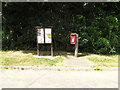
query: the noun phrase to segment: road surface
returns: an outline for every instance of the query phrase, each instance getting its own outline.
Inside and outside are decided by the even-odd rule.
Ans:
[[[10,70],[0,69],[0,87],[5,88],[118,88],[118,71],[57,71],[39,70]]]

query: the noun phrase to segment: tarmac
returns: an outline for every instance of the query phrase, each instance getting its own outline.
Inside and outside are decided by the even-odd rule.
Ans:
[[[94,65],[90,61],[85,58],[81,57],[77,58],[72,57],[68,57],[65,61],[64,66],[56,67],[40,66],[42,67],[30,66],[0,66],[0,88],[118,88],[118,70],[120,70],[118,67],[114,67],[108,68],[110,67],[101,67],[97,68],[95,67],[91,67]]]
[[[0,69],[0,87],[3,88],[118,88],[118,71],[85,71],[60,71],[38,70],[16,70]]]

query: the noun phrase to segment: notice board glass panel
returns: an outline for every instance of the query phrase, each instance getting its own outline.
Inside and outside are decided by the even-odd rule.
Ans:
[[[38,33],[37,38],[37,42],[40,43],[44,43],[44,32],[43,28],[39,29],[38,28],[38,32],[37,35]]]
[[[52,32],[51,28],[45,28],[45,43],[52,43],[52,36],[51,32]]]

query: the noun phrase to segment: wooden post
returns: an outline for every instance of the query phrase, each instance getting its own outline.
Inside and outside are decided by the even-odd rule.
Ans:
[[[37,54],[39,57],[40,54],[39,49],[38,38],[36,37],[37,38]],[[38,29],[36,32],[36,36],[37,36],[38,36]]]
[[[53,41],[51,37],[51,55],[53,58]],[[52,26],[51,28],[51,32],[52,32]],[[51,36],[53,36],[52,33],[51,34]]]
[[[37,42],[37,55],[40,56],[39,45]]]
[[[78,55],[78,34],[76,34],[76,39],[75,50],[75,57],[79,56]]]
[[[53,58],[53,44],[51,42],[51,55]]]

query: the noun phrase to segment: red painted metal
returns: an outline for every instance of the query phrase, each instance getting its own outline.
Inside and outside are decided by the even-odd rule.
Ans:
[[[78,33],[71,33],[70,36],[70,44],[76,44],[76,39],[77,41],[76,37],[76,34]]]

